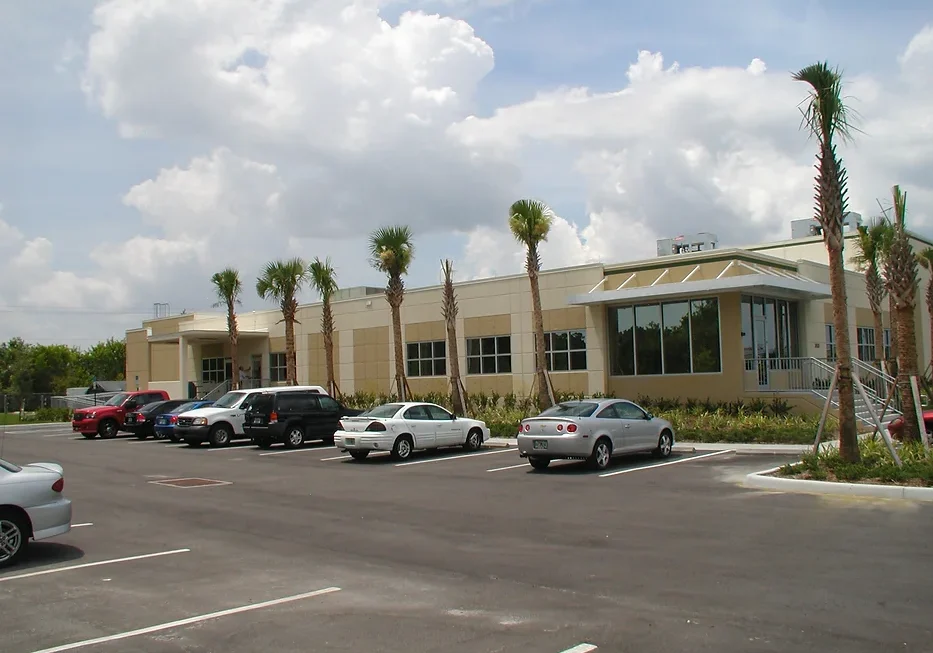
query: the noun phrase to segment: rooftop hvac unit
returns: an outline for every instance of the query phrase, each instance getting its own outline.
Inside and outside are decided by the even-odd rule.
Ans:
[[[681,235],[674,238],[661,239],[657,240],[657,252],[658,256],[664,256],[712,250],[717,248],[718,244],[718,239],[715,234],[704,232],[687,235]]]

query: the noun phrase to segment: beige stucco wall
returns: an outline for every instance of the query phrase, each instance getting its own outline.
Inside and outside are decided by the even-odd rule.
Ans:
[[[147,389],[149,380],[149,347],[147,330],[144,328],[126,331],[126,386],[128,390],[135,390],[137,376],[140,389]]]
[[[157,343],[150,343],[150,382],[175,381],[179,380],[179,347],[178,343]]]

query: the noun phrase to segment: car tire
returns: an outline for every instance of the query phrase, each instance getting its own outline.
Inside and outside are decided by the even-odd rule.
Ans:
[[[98,433],[102,439],[111,439],[116,437],[119,429],[116,421],[110,419],[106,419],[99,424]]]
[[[303,429],[297,425],[287,427],[285,435],[285,447],[289,449],[294,449],[302,446],[305,442],[305,434]]]
[[[272,444],[272,440],[268,438],[258,438],[253,441],[258,448],[266,450],[271,448]]]
[[[97,433],[82,433],[83,437],[87,439],[93,439],[97,437]]]
[[[603,437],[598,440],[594,446],[591,454],[586,461],[589,468],[593,470],[603,470],[607,468],[611,460],[612,452],[611,441],[607,438]]]
[[[179,436],[178,436],[173,433],[172,435],[168,436],[168,439],[173,443],[181,443],[183,439]]]
[[[476,428],[472,428],[469,432],[463,445],[463,449],[466,451],[475,451],[481,448],[483,441],[482,433],[480,429]]]
[[[30,534],[29,523],[23,516],[13,510],[0,510],[0,568],[15,564],[24,553],[28,545]]]
[[[168,436],[163,432],[161,432],[157,430],[155,430],[153,435],[156,440],[160,440],[162,441],[166,440]]]
[[[529,463],[533,469],[541,471],[547,469],[551,461],[547,458],[535,457],[529,457]]]
[[[369,454],[369,450],[351,450],[349,453],[354,460],[359,461],[365,460]]]
[[[404,434],[397,438],[392,448],[391,455],[394,460],[403,461],[410,458],[413,450],[413,442],[411,436]]]
[[[198,448],[201,446],[202,442],[199,440],[195,440],[185,439],[185,443],[189,447],[194,448]]]
[[[666,430],[661,433],[659,438],[658,445],[654,451],[654,455],[659,458],[666,458],[670,456],[672,452],[673,442],[673,437],[670,431]]]
[[[210,445],[216,447],[224,447],[229,445],[232,437],[229,429],[230,428],[223,424],[218,424],[211,429],[210,436]]]

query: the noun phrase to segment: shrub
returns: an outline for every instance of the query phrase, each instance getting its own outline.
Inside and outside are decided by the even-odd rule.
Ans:
[[[824,449],[817,453],[810,452],[804,455],[799,463],[786,465],[777,472],[781,475],[816,480],[826,480],[846,482],[878,482],[892,484],[918,484],[926,486],[933,486],[933,452],[925,450],[921,443],[906,443],[898,445],[898,453],[904,466],[898,467],[883,440],[866,438],[859,441],[861,461],[857,463],[850,463],[843,460],[836,448]]]
[[[68,408],[49,408],[39,408],[34,413],[26,415],[23,421],[43,423],[52,422],[67,422],[71,420],[72,414],[72,410]]]

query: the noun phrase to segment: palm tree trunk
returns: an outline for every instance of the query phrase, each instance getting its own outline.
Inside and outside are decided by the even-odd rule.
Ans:
[[[897,323],[897,312],[894,298],[889,293],[889,308],[890,334],[890,357],[888,361],[889,365],[888,374],[893,376],[897,376],[897,362],[899,355]]]
[[[238,353],[238,331],[235,312],[232,306],[228,309],[228,329],[231,348],[231,357],[233,364],[233,377],[231,386],[234,390],[239,389],[239,376]]]
[[[455,324],[455,320],[448,320],[446,326],[448,346],[448,356],[450,368],[450,378],[452,389],[452,400],[453,410],[456,415],[461,416],[465,416],[465,391],[462,397],[461,395],[460,373],[458,348]]]
[[[926,297],[926,302],[928,311],[930,318],[931,339],[930,362],[930,371],[933,376],[933,275],[927,286]],[[924,373],[923,377],[926,377],[926,373]]]
[[[873,309],[873,320],[874,340],[875,344],[874,351],[874,361],[879,370],[883,370],[883,336],[883,325],[881,312]]]
[[[323,303],[322,324],[322,333],[324,342],[327,383],[327,387],[328,391],[332,396],[336,396],[333,342],[333,329],[334,331],[333,318],[329,298],[325,298]]]
[[[297,369],[294,325],[295,319],[294,315],[290,314],[285,316],[286,361],[286,373],[288,385],[297,385]]]
[[[548,388],[546,374],[546,349],[544,339],[543,317],[538,279],[537,260],[537,252],[529,246],[527,268],[530,284],[533,314],[533,326],[535,337],[535,368],[537,388],[538,406],[539,410],[544,410],[552,405]]]
[[[838,378],[837,385],[839,408],[839,441],[840,453],[845,461],[856,462],[860,459],[854,401],[854,388],[852,372],[850,334],[848,329],[847,300],[843,261],[842,237],[841,229],[836,238],[828,238],[830,283],[833,301],[833,318],[836,341]]]
[[[920,437],[918,421],[910,377],[917,375],[917,352],[913,310],[909,305],[897,308],[897,338],[899,346],[897,381],[900,395],[904,422],[903,441],[919,441]]]
[[[407,394],[405,384],[405,363],[403,353],[400,312],[400,307],[404,298],[404,286],[400,276],[394,276],[389,279],[386,291],[387,299],[390,305],[393,325],[393,335],[395,359],[395,382],[397,386],[399,400],[407,401]]]

